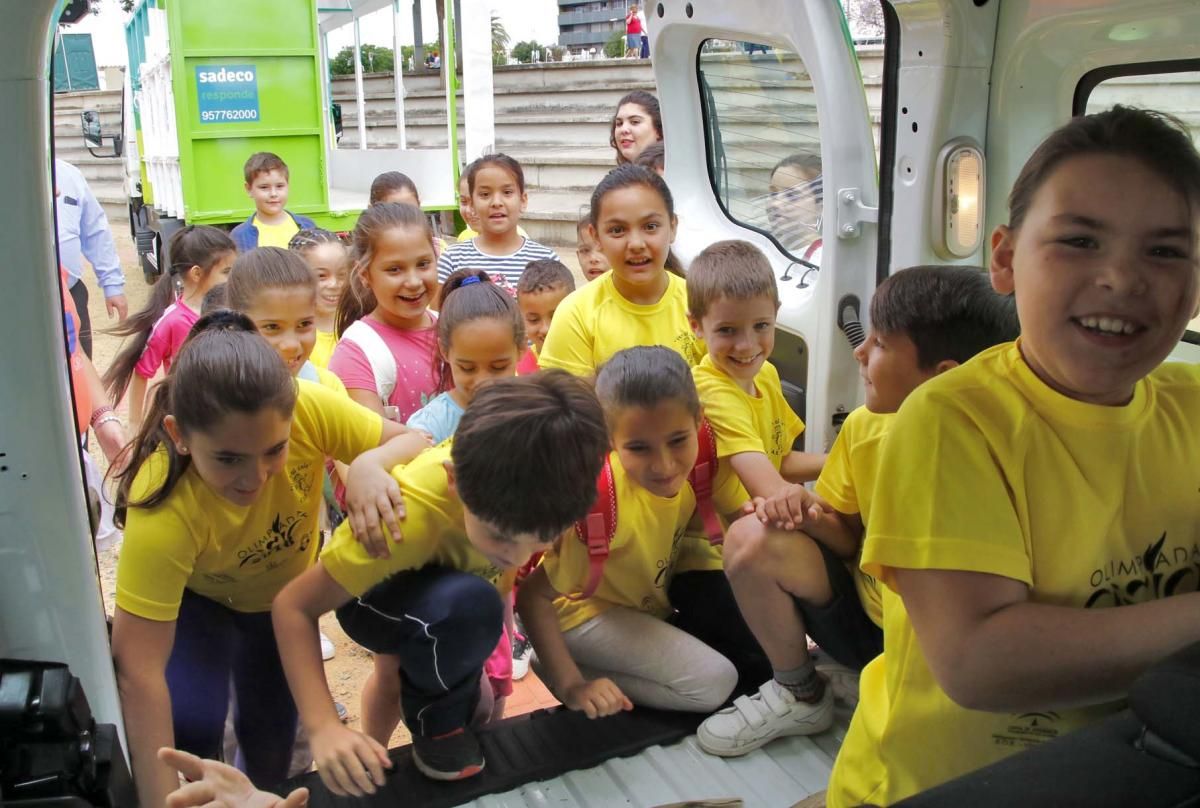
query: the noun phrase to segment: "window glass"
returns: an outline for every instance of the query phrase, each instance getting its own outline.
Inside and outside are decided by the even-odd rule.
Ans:
[[[708,144],[708,167],[714,190],[726,213],[737,222],[766,233],[795,258],[819,265],[823,196],[819,117],[812,81],[798,54],[767,44],[713,39],[705,42],[700,49],[698,65]]]
[[[1086,113],[1090,114],[1108,109],[1117,104],[1156,110],[1176,116],[1190,129],[1194,143],[1200,148],[1200,70],[1116,76],[1101,82],[1092,89],[1086,101]],[[1191,322],[1185,340],[1194,346],[1200,344],[1200,317]]]

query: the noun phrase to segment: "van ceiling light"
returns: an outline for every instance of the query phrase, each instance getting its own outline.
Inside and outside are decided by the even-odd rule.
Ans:
[[[979,147],[970,139],[958,138],[944,146],[937,162],[936,195],[933,223],[933,239],[935,251],[944,258],[952,259],[969,257],[980,249],[983,234],[984,178],[984,157]]]

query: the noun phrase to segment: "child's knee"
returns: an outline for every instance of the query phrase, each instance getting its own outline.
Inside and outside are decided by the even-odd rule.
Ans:
[[[776,554],[775,544],[771,530],[754,516],[747,516],[735,522],[727,532],[724,545],[724,565],[726,573],[731,579],[743,575],[760,573],[769,568],[772,556]]]
[[[732,662],[721,654],[714,652],[711,659],[696,674],[693,680],[698,686],[696,690],[682,695],[692,703],[696,712],[712,712],[721,707],[727,700],[737,684],[738,676],[736,668]]]

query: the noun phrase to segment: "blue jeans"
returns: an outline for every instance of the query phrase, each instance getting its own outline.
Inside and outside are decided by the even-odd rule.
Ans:
[[[269,612],[241,613],[185,589],[176,625],[174,646],[167,665],[166,677],[171,699],[176,747],[204,758],[219,758],[229,701],[231,675],[236,696],[234,724],[242,759],[236,762],[258,788],[271,788],[286,779],[297,723],[297,713],[281,664]]]
[[[338,609],[337,618],[349,637],[372,652],[399,656],[401,663],[402,707],[407,727],[414,733],[431,738],[467,726],[480,697],[480,675],[485,662],[496,647],[503,629],[504,606],[494,585],[477,576],[440,566],[400,572]]]

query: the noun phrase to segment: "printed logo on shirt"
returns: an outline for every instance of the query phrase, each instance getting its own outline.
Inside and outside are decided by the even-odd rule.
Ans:
[[[1124,559],[1113,559],[1091,573],[1090,581],[1093,591],[1085,603],[1086,608],[1123,606],[1200,590],[1200,544],[1167,546],[1167,536],[1164,532],[1157,540],[1150,543],[1140,555]]]
[[[784,421],[780,418],[775,418],[772,424],[772,433],[771,437],[772,443],[770,454],[777,457],[781,457],[789,453],[791,447],[785,447],[784,434]]]
[[[999,746],[1024,749],[1058,737],[1059,731],[1056,723],[1061,716],[1055,712],[1033,712],[1011,715],[1009,724],[1004,731],[993,734],[993,743]]]
[[[293,490],[303,498],[306,498],[312,490],[314,479],[312,472],[312,463],[305,463],[294,467],[289,467],[287,471],[290,483]]]
[[[690,331],[684,331],[677,334],[674,340],[674,349],[683,356],[690,366],[698,365],[701,360],[695,337]]]
[[[284,518],[278,513],[267,533],[253,544],[239,551],[239,568],[257,567],[278,553],[295,548],[295,552],[303,553],[312,541],[312,531],[303,529],[308,514],[301,511]],[[270,565],[261,571],[270,570]]]

